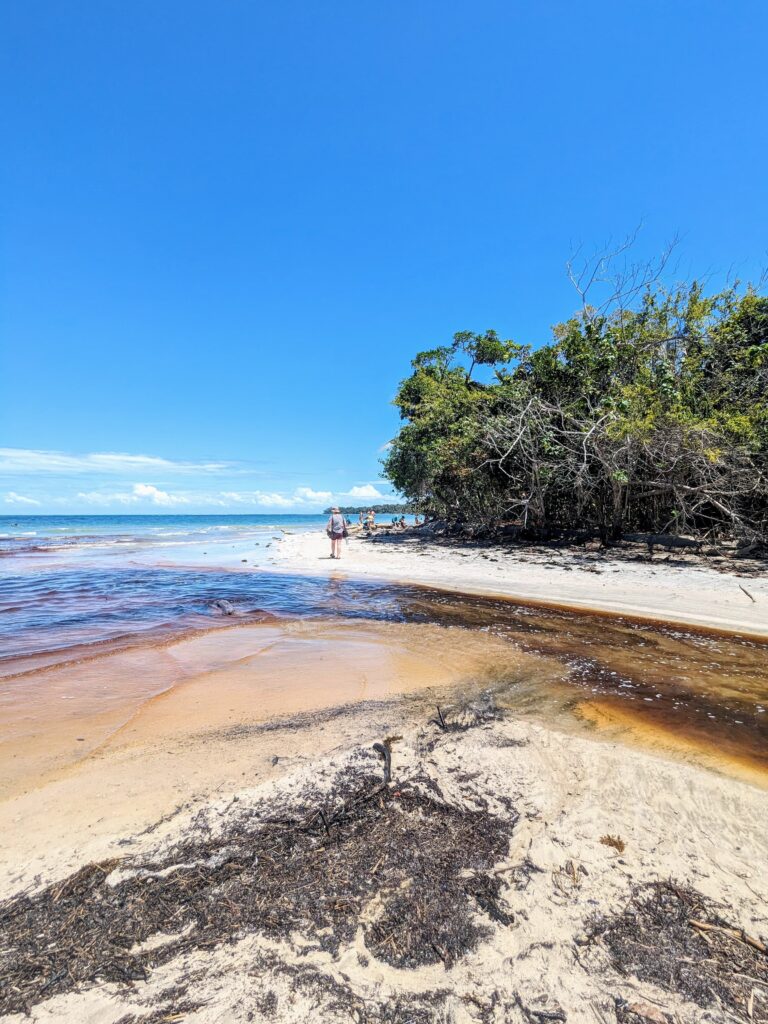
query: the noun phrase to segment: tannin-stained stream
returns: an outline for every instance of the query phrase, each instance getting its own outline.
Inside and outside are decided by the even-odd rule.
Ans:
[[[763,772],[768,770],[768,642],[758,638],[595,613],[585,613],[566,608],[527,605],[508,600],[427,591],[409,605],[409,615],[502,637],[523,651],[556,659],[563,665],[562,686],[572,692],[571,708],[590,721],[634,726],[637,730],[705,751],[717,758],[737,761]],[[517,689],[519,701],[535,701],[544,697],[533,680]]]
[[[754,638],[489,597],[471,596],[432,588],[262,572],[238,573],[176,569],[78,570],[26,575],[11,583],[3,618],[4,651],[0,652],[0,707],[8,711],[37,693],[37,665],[54,662],[71,673],[77,665],[93,667],[107,652],[161,642],[265,619],[284,627],[303,622],[305,640],[310,641],[310,624],[344,620],[348,639],[356,624],[382,623],[444,627],[444,642],[421,650],[422,661],[454,649],[456,660],[470,640],[475,654],[488,637],[488,659],[476,682],[499,681],[502,701],[517,710],[567,708],[583,720],[621,726],[701,750],[716,759],[733,760],[764,773],[768,768],[768,642]],[[106,676],[92,692],[112,701],[121,683]],[[406,627],[398,641],[397,629],[390,629],[387,641],[391,648],[415,642]],[[222,616],[219,604],[224,599],[231,614]],[[146,694],[162,691],[171,680],[166,680]],[[528,655],[521,668],[519,654]],[[395,690],[404,692],[402,679]]]

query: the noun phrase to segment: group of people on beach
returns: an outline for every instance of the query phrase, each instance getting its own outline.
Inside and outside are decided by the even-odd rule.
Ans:
[[[341,557],[341,541],[348,537],[348,529],[351,525],[349,519],[341,513],[339,507],[333,507],[326,526],[326,532],[331,542],[331,558],[337,559]],[[358,515],[358,529],[372,533],[376,526],[376,513],[372,507],[365,512],[361,510]],[[392,517],[392,528],[405,530],[407,525],[405,515]],[[425,516],[415,515],[414,526],[421,526],[425,520]]]
[[[376,517],[375,512],[372,508],[366,512],[360,511],[358,517],[358,526],[371,532],[375,527],[375,521]]]
[[[326,532],[331,542],[331,558],[338,560],[341,556],[342,541],[348,537],[349,520],[340,511],[338,507],[333,507],[326,528]],[[359,528],[371,532],[375,529],[376,521],[375,511],[371,508],[366,512],[360,511],[358,519]]]

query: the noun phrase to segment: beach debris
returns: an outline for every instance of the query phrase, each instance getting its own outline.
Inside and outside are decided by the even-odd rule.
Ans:
[[[764,954],[768,953],[768,948],[766,944],[742,931],[744,930],[709,923],[691,918],[688,923],[693,927],[700,929],[702,931],[718,931],[747,944]]]
[[[389,743],[385,740],[384,743],[377,742],[373,744],[373,749],[383,757],[384,763],[384,785],[388,785],[391,780],[391,751]]]
[[[187,999],[174,998],[175,993],[171,992],[170,999],[165,999],[163,1005],[155,1008],[149,1015],[141,1015],[129,1014],[118,1019],[114,1024],[172,1024],[186,1020],[189,1015],[202,1008],[205,1004]]]
[[[23,893],[0,904],[0,1014],[23,1012],[46,998],[103,982],[127,983],[147,978],[153,969],[195,949],[210,949],[253,932],[290,943],[297,934],[316,948],[332,954],[352,943],[360,927],[369,954],[401,970],[439,962],[449,967],[474,947],[490,930],[513,920],[501,900],[501,882],[489,870],[506,856],[515,821],[449,804],[422,790],[418,781],[402,780],[395,791],[370,772],[370,754],[324,790],[310,790],[291,807],[264,804],[257,813],[233,803],[215,834],[196,821],[182,841],[153,855],[90,864],[70,876],[33,893]],[[160,933],[171,937],[161,943],[147,942]]]
[[[514,995],[515,1003],[525,1018],[532,1024],[538,1024],[551,1021],[558,1022],[567,1022],[567,1016],[564,1010],[557,1004],[539,1008],[535,1006],[525,1004],[517,991]]]
[[[436,725],[444,731],[447,731],[448,726],[442,711],[439,705],[436,706],[437,714],[437,719],[430,719],[430,723],[432,723]]]
[[[472,873],[465,883],[465,891],[474,898],[480,909],[486,913],[490,919],[504,925],[511,925],[514,921],[514,915],[503,907],[501,892],[502,884],[499,876],[482,873]]]
[[[606,846],[612,847],[620,853],[623,853],[626,847],[626,844],[620,837],[607,834],[600,838],[600,843]]]
[[[635,976],[681,996],[706,1009],[713,1007],[743,1021],[768,1022],[768,1002],[752,998],[753,991],[768,991],[768,952],[763,938],[756,938],[733,926],[720,913],[724,909],[695,890],[670,881],[635,886],[627,904],[620,914],[599,918],[591,925],[591,935],[601,938],[611,957],[613,967],[622,975]],[[626,1013],[621,1019],[633,1023],[643,1015],[633,1009],[634,1017]]]
[[[744,587],[740,584],[738,584],[739,588],[753,603],[757,603],[755,597]]]
[[[588,873],[584,866],[570,859],[556,871],[552,871],[552,878],[554,886],[563,894],[570,895],[573,891],[581,886],[582,877],[586,877]]]
[[[229,601],[225,599],[217,599],[211,602],[211,607],[219,611],[223,614],[229,616],[236,614],[236,610],[233,604]]]
[[[451,733],[468,731],[470,729],[501,718],[503,713],[492,692],[486,691],[477,698],[458,707],[453,713],[450,722],[440,705],[436,706],[437,716],[429,720],[430,724],[436,725],[441,731]]]
[[[657,1007],[647,1002],[635,1001],[631,1003],[621,998],[617,998],[615,1002],[617,1024],[670,1024],[672,1019]]]

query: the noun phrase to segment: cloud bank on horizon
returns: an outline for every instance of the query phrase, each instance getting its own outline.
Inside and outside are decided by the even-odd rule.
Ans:
[[[185,461],[140,454],[99,452],[78,454],[36,449],[0,448],[0,510],[10,514],[57,512],[62,513],[167,511],[171,509],[190,511],[246,512],[250,510],[311,512],[320,510],[332,502],[398,500],[387,481],[365,482],[344,486],[318,488],[307,485],[285,488],[264,479],[265,471],[228,461]],[[261,487],[243,486],[249,476],[259,475]],[[219,486],[212,486],[215,477]]]

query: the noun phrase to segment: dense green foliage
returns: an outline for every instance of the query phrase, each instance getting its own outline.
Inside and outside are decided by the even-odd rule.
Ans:
[[[395,401],[404,422],[385,459],[385,473],[402,494],[433,516],[486,528],[512,522],[534,537],[574,528],[596,530],[606,541],[632,531],[728,534],[752,544],[768,539],[768,297],[734,288],[708,296],[696,282],[671,289],[646,287],[629,306],[619,301],[600,311],[588,307],[554,328],[551,343],[535,348],[500,340],[494,332],[456,334],[451,345],[417,354],[411,375],[401,383]],[[489,367],[485,384],[473,378],[477,366]]]

